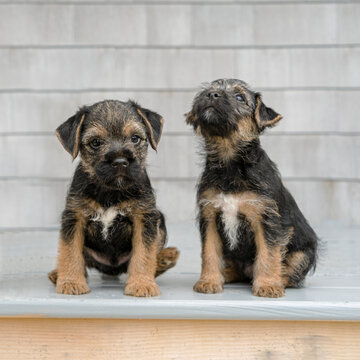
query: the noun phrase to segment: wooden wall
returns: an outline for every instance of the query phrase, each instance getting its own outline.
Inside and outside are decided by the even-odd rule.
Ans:
[[[162,140],[157,154],[150,153],[149,170],[158,194],[158,201],[171,223],[194,219],[195,187],[201,161],[197,153],[196,139],[184,122],[183,114],[189,110],[192,98],[202,82],[222,77],[235,77],[245,80],[264,93],[264,102],[284,115],[283,123],[263,136],[263,144],[279,167],[285,181],[311,222],[316,224],[329,219],[343,220],[349,223],[360,223],[360,70],[360,3],[356,1],[203,1],[199,0],[101,1],[90,0],[46,1],[0,1],[0,200],[0,228],[35,228],[52,227],[58,224],[67,188],[74,166],[54,135],[54,129],[76,111],[77,107],[106,98],[121,99],[133,98],[162,114],[166,121]]]

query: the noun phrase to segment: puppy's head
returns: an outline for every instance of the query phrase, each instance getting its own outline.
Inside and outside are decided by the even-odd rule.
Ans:
[[[148,143],[156,150],[161,136],[163,121],[162,117],[156,113],[140,106],[133,101],[123,102],[112,100],[106,100],[93,105],[83,107],[74,115],[57,128],[56,134],[65,149],[72,155],[74,160],[80,152],[81,161],[86,172],[97,182],[108,187],[115,188],[126,186],[134,182],[144,174]]]
[[[194,127],[195,131],[207,138],[216,136],[217,137],[228,138],[235,134],[240,139],[244,141],[250,141],[258,136],[265,128],[274,126],[283,117],[265,105],[262,101],[260,93],[252,91],[246,83],[240,80],[234,79],[219,79],[205,86],[196,96],[193,102],[192,110],[186,114],[186,122]]]

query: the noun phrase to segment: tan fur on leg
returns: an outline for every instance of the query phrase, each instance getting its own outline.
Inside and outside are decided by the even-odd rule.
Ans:
[[[206,230],[205,238],[202,245],[202,269],[200,278],[194,286],[194,291],[202,293],[218,293],[223,291],[223,287],[224,281],[223,272],[222,243],[216,227],[215,217],[210,217],[208,220],[208,224]]]
[[[132,242],[132,254],[128,269],[129,276],[126,285],[124,293],[131,296],[142,297],[158,296],[160,293],[158,286],[155,281],[155,276],[157,265],[157,258],[159,246],[159,238],[154,239],[150,246],[145,246],[143,235],[143,220],[142,215],[136,214],[133,219],[134,226]]]
[[[56,292],[60,294],[77,295],[88,293],[90,290],[87,284],[85,274],[85,263],[83,255],[83,250],[84,238],[82,225],[79,221],[75,226],[73,238],[70,241],[66,242],[61,238],[60,240],[57,270]]]
[[[261,224],[257,224],[255,228],[255,238],[257,254],[254,266],[253,293],[254,295],[262,297],[268,297],[275,298],[285,296],[285,291],[282,282],[282,263],[281,246],[279,245],[270,248],[266,242]]]

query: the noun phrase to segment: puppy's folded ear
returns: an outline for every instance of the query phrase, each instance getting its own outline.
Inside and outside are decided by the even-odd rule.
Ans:
[[[74,115],[67,120],[56,129],[56,134],[59,140],[67,152],[69,152],[72,156],[74,161],[77,156],[79,151],[80,143],[80,139],[81,129],[84,122],[87,114],[89,111],[88,107],[83,107]]]
[[[199,125],[199,123],[196,115],[194,115],[194,113],[192,110],[186,113],[185,114],[185,120],[186,124],[191,125],[192,125],[195,131],[196,132],[197,132]]]
[[[148,138],[151,145],[154,150],[157,150],[157,146],[160,140],[162,132],[163,124],[164,120],[160,115],[155,112],[145,108],[140,107],[139,105],[134,102],[132,102],[135,107],[137,112],[140,116],[146,128]]]
[[[186,124],[196,126],[197,124],[196,120],[196,116],[194,116],[193,111],[188,111],[190,112],[185,113],[185,120]]]
[[[261,95],[258,93],[256,93],[255,98],[256,102],[255,115],[255,119],[260,132],[264,130],[267,127],[272,127],[276,125],[282,118],[283,117],[272,109],[268,107],[262,102]]]

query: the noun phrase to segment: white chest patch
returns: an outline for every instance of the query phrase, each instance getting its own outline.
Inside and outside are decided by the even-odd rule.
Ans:
[[[266,205],[270,201],[264,197],[257,196],[257,195],[250,192],[244,192],[239,194],[228,194],[220,193],[210,200],[205,198],[201,202],[211,204],[214,208],[222,210],[221,217],[224,227],[224,231],[227,238],[228,245],[231,250],[235,249],[239,240],[238,233],[240,224],[239,213],[244,215],[250,223],[257,220],[258,214],[270,210],[266,209]]]
[[[238,237],[239,217],[238,219],[239,204],[241,200],[237,197],[233,195],[220,193],[214,201],[213,206],[222,210],[222,220],[224,227],[224,231],[227,237],[229,249],[232,250],[236,247],[238,241]]]
[[[108,231],[117,215],[121,215],[124,216],[124,213],[120,210],[119,209],[114,207],[111,207],[107,209],[102,209],[98,210],[96,214],[92,219],[92,221],[97,221],[101,222],[103,226],[102,233],[103,236],[105,240],[107,239],[108,235]]]

